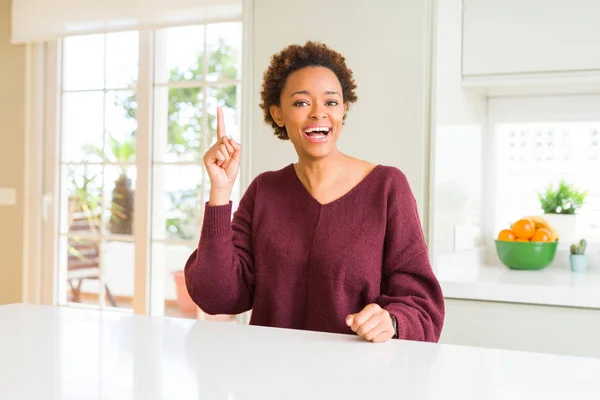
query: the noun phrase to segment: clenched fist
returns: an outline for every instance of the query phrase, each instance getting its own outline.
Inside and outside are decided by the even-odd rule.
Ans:
[[[363,308],[364,309],[355,314],[351,314],[346,317],[346,324],[358,335],[366,340],[376,343],[379,342],[384,342],[394,337],[396,332],[389,312],[381,308],[378,304],[372,303]]]

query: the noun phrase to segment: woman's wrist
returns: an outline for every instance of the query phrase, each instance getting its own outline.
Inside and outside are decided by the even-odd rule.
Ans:
[[[209,206],[218,206],[225,205],[229,204],[231,195],[231,190],[223,189],[217,189],[211,188],[210,195],[208,203]]]

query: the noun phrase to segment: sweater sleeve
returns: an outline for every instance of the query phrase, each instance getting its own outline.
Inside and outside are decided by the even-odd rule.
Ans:
[[[432,270],[414,196],[407,180],[402,172],[396,169],[389,190],[388,198],[386,231],[384,248],[381,295],[376,299],[378,304],[396,317],[398,325],[398,339],[435,342],[439,340],[443,325],[445,312],[444,299],[440,285]]]
[[[209,314],[238,314],[252,309],[254,293],[254,271],[252,249],[252,231],[253,211],[257,184],[255,179],[248,188],[241,200],[238,208],[231,220],[232,204],[217,206],[205,205],[204,218],[198,247],[190,256],[185,266],[185,278],[188,291],[194,302],[205,312]]]

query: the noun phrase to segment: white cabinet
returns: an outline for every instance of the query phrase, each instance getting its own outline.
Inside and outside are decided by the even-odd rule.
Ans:
[[[600,0],[464,0],[463,11],[463,77],[504,76],[518,74],[540,75],[577,74],[587,75],[594,71],[600,71]]]
[[[459,300],[446,298],[446,318],[440,343],[494,348],[510,350],[538,352],[587,357],[600,358],[600,310],[562,307],[553,307],[536,305]]]

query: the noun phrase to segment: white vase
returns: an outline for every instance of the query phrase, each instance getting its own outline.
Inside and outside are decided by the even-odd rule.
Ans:
[[[576,236],[576,214],[544,214],[544,218],[548,221],[549,224],[557,230],[559,237],[559,241],[563,243],[573,243],[579,240]]]

